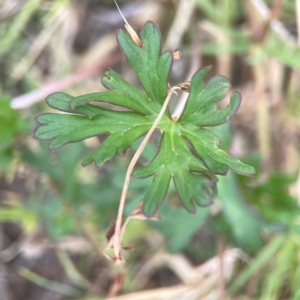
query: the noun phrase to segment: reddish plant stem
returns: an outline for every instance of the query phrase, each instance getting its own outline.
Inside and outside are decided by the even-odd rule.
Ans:
[[[113,247],[114,247],[114,260],[117,265],[123,265],[124,261],[121,255],[121,240],[120,235],[121,237],[122,218],[125,202],[131,175],[134,167],[139,158],[143,151],[149,139],[153,132],[156,128],[164,114],[172,95],[176,89],[181,89],[176,86],[170,89],[166,98],[163,106],[160,112],[155,121],[137,150],[132,159],[128,167],[124,183],[120,201],[118,213],[116,222]]]

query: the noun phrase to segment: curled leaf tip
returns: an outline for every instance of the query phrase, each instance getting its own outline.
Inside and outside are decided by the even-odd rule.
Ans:
[[[173,59],[175,60],[179,60],[181,57],[181,52],[180,51],[177,51],[173,52]]]
[[[178,87],[183,91],[189,92],[190,91],[190,87],[191,83],[192,82],[189,81],[185,82],[178,84]]]

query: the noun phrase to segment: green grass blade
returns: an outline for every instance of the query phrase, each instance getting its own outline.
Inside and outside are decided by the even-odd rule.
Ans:
[[[275,238],[267,245],[264,248],[259,254],[253,261],[248,268],[241,273],[239,275],[234,281],[232,285],[230,286],[229,291],[231,294],[235,293],[241,289],[247,282],[250,278],[253,275],[258,271],[260,270],[270,262],[270,259],[274,257],[274,256],[282,245],[283,245],[286,240],[286,236],[282,235]]]

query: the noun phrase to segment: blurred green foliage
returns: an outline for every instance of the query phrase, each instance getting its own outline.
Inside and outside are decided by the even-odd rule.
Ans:
[[[74,235],[86,238],[84,228],[100,246],[104,246],[104,237],[106,229],[115,217],[128,161],[140,143],[140,138],[127,153],[126,157],[119,157],[113,162],[108,162],[102,170],[94,167],[82,168],[80,159],[89,155],[95,147],[87,143],[72,144],[51,154],[44,145],[35,143],[31,138],[34,116],[45,110],[45,106],[40,104],[18,111],[10,107],[10,97],[43,85],[49,78],[37,75],[42,73],[30,70],[18,84],[11,75],[12,66],[27,54],[32,36],[28,37],[28,30],[25,35],[23,28],[43,29],[51,18],[69,5],[69,1],[33,1],[27,1],[25,9],[3,21],[0,34],[1,41],[0,58],[3,73],[0,84],[1,93],[9,96],[0,95],[0,164],[1,184],[0,223],[15,223],[23,230],[25,235],[31,235],[41,227],[46,238],[56,242],[67,236]],[[180,207],[172,185],[169,191],[166,203],[160,206],[158,214],[164,217],[158,221],[132,221],[125,235],[124,246],[136,246],[136,250],[130,253],[130,274],[136,275],[139,267],[150,257],[161,250],[187,254],[193,262],[209,258],[217,254],[216,241],[221,234],[225,238],[229,247],[238,247],[249,253],[250,263],[241,267],[231,281],[229,291],[237,299],[246,294],[250,283],[254,284],[254,293],[250,299],[300,299],[299,222],[300,210],[298,200],[291,190],[299,185],[297,172],[288,170],[284,171],[275,165],[271,166],[268,176],[264,177],[260,152],[246,151],[244,160],[258,171],[258,178],[248,178],[230,173],[225,177],[219,177],[218,194],[213,207],[199,209],[192,216]],[[223,39],[218,39],[211,35],[201,45],[204,63],[206,56],[216,59],[224,54],[241,59],[244,68],[261,64],[269,59],[275,59],[284,69],[281,106],[272,110],[272,121],[280,120],[286,136],[291,128],[293,133],[289,139],[296,152],[295,156],[299,155],[299,86],[289,79],[289,74],[299,68],[299,47],[287,44],[271,30],[261,44],[252,40],[252,33],[246,21],[249,14],[242,1],[234,0],[211,1],[207,0],[196,0],[196,9],[202,18],[196,20],[208,22]],[[24,277],[46,289],[48,285],[55,290],[62,291],[72,299],[96,300],[101,298],[88,295],[88,288],[78,284],[75,289],[57,285],[55,281],[45,281],[44,277],[32,271],[23,270]],[[145,193],[145,187],[151,183],[151,179],[131,179],[125,216],[130,215]],[[221,137],[223,149],[230,150],[236,129],[241,130],[247,139],[247,131],[254,128],[239,129],[239,124],[232,129],[223,125],[216,134]],[[288,27],[296,24],[295,11],[295,1],[284,1],[279,18]],[[141,166],[150,163],[157,150],[158,133],[147,146],[140,160]],[[93,255],[84,255],[78,266],[87,278],[94,264]],[[253,113],[251,122],[244,127],[256,127],[256,120]],[[56,56],[52,55],[53,64],[51,72],[57,68]],[[191,46],[184,43],[182,53],[189,52]],[[269,71],[264,77],[268,79],[273,75]],[[105,277],[111,272],[104,268]],[[250,106],[254,106],[255,95],[251,101]],[[247,83],[252,83],[253,79],[250,75]],[[276,138],[280,134],[274,126]],[[112,6],[113,1],[102,1]],[[275,1],[266,1],[270,7]],[[203,238],[203,229],[209,237]],[[119,1],[124,4],[134,1]],[[58,78],[64,74],[53,74]],[[242,77],[241,72],[234,76]],[[45,49],[50,53],[50,46]],[[252,113],[249,108],[247,115]],[[296,158],[294,164],[299,164]],[[171,9],[173,4],[168,4]]]
[[[22,119],[18,112],[11,108],[9,98],[4,96],[0,96],[0,173],[4,171],[8,171],[11,162],[14,156],[15,146],[15,140],[17,136],[29,130],[29,127],[26,121]]]

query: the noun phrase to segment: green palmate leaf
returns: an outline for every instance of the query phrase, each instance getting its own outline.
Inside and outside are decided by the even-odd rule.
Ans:
[[[49,106],[70,114],[44,114],[37,117],[37,121],[40,125],[35,131],[34,136],[40,140],[50,141],[50,150],[58,149],[68,143],[79,141],[94,136],[106,133],[109,137],[83,162],[84,166],[93,162],[100,166],[117,154],[122,154],[137,139],[148,132],[160,112],[168,92],[168,77],[173,59],[172,54],[169,50],[161,54],[161,39],[158,27],[152,22],[147,22],[141,32],[142,48],[136,45],[125,31],[119,30],[117,34],[117,40],[129,63],[136,72],[145,91],[141,91],[126,81],[116,72],[109,70],[103,78],[103,84],[109,91],[75,97],[62,93],[56,93],[49,96],[47,102]],[[224,98],[230,85],[229,81],[225,77],[219,76],[213,77],[204,85],[204,78],[211,69],[205,68],[196,72],[191,81],[190,94],[182,116],[176,121],[171,118],[167,110],[156,129],[162,133],[159,148],[155,157],[149,165],[135,170],[134,177],[140,177],[155,176],[145,195],[143,207],[145,214],[149,216],[153,214],[166,195],[170,181],[172,179],[185,207],[190,211],[195,211],[195,205],[204,206],[211,204],[217,180],[215,174],[225,175],[229,168],[235,172],[250,176],[255,174],[255,170],[218,148],[219,138],[205,127],[214,126],[221,124],[229,120],[237,110],[241,101],[240,93],[234,92],[227,107],[219,111],[215,104]],[[105,102],[124,107],[131,111],[116,111],[96,106],[98,102]]]

